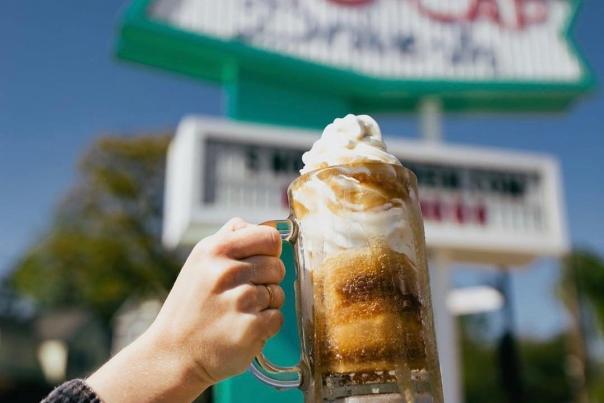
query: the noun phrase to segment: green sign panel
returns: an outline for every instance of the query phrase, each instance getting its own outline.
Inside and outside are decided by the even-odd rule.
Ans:
[[[120,58],[224,84],[228,97],[228,115],[239,119],[307,126],[322,126],[336,116],[351,112],[398,112],[414,110],[421,98],[438,97],[447,111],[559,111],[593,86],[593,80],[570,35],[579,4],[579,0],[463,0],[447,2],[430,0],[181,0],[134,0],[123,17],[117,51]]]

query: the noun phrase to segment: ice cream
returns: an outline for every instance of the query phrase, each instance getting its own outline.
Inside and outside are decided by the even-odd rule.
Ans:
[[[304,174],[323,168],[341,166],[341,172],[337,175],[308,175],[305,181],[303,176],[292,188],[302,231],[307,236],[306,253],[322,253],[328,255],[337,251],[366,246],[370,240],[380,238],[390,243],[391,250],[406,254],[414,261],[415,253],[411,245],[411,235],[405,217],[403,201],[388,194],[389,188],[370,182],[360,183],[364,164],[378,162],[401,166],[400,161],[386,150],[378,124],[370,117],[365,115],[358,116],[348,115],[327,126],[321,137],[303,157],[304,166],[300,173]],[[402,238],[409,242],[401,242]]]
[[[373,161],[400,165],[399,160],[388,152],[382,138],[380,128],[372,117],[365,115],[357,116],[350,114],[343,118],[335,119],[333,123],[326,127],[320,139],[314,143],[311,149],[303,155],[302,159],[305,165],[300,172],[302,174],[325,167],[362,162]]]

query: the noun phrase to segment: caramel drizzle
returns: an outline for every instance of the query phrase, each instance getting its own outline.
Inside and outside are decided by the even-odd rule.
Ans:
[[[384,210],[395,207],[402,207],[403,203],[409,199],[410,185],[413,181],[413,175],[403,167],[391,164],[363,162],[340,166],[330,167],[311,172],[302,176],[292,183],[290,187],[290,199],[292,203],[292,210],[298,219],[302,219],[309,213],[309,209],[298,200],[297,194],[305,192],[313,192],[308,187],[310,182],[319,180],[332,190],[333,198],[326,201],[327,206],[332,213],[337,214],[349,212]]]

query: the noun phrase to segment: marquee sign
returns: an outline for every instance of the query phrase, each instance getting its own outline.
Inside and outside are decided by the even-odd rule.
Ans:
[[[157,0],[150,9],[151,17],[185,30],[226,40],[238,40],[249,45],[377,77],[392,78],[442,79],[507,80],[545,80],[571,82],[581,79],[581,67],[564,37],[560,35],[573,6],[566,0],[387,0],[375,1],[281,0],[195,0],[180,2],[177,8],[172,0]]]
[[[150,64],[227,84],[230,113],[237,118],[251,115],[259,120],[274,120],[285,114],[286,120],[303,114],[333,116],[356,110],[367,112],[413,109],[418,99],[429,96],[439,97],[449,110],[560,109],[591,86],[591,77],[578,54],[570,34],[579,0],[198,0],[135,0],[124,20],[118,51],[122,58]],[[296,115],[290,111],[296,105]]]
[[[510,263],[524,262],[537,255],[557,255],[566,251],[567,245],[561,205],[557,163],[549,157],[463,147],[428,145],[413,141],[388,140],[389,150],[399,157],[405,166],[414,171],[418,179],[420,199],[429,247],[447,251],[452,259]],[[302,154],[318,138],[319,133],[229,123],[204,119],[188,118],[181,124],[169,153],[164,241],[169,246],[194,242],[213,231],[231,216],[241,216],[253,222],[285,217],[288,213],[286,190],[289,183],[299,175]]]

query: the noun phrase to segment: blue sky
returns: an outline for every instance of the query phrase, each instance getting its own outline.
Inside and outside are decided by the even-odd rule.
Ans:
[[[128,2],[123,0],[65,0],[55,1],[3,0],[0,19],[0,272],[5,272],[24,249],[42,236],[57,202],[73,180],[79,156],[95,137],[106,133],[129,134],[173,129],[182,116],[190,113],[216,115],[222,114],[223,96],[219,87],[196,82],[182,77],[116,61],[111,54],[120,14]],[[574,244],[593,248],[604,254],[604,97],[598,92],[563,114],[538,116],[459,116],[446,118],[445,137],[450,142],[546,152],[556,155],[561,160],[571,238]],[[524,334],[545,335],[555,331],[564,323],[552,294],[557,272],[555,261],[543,260],[513,275],[515,301],[520,329]],[[576,29],[578,43],[596,72],[600,83],[604,80],[604,23],[604,3],[596,0],[585,0]],[[384,132],[391,135],[415,137],[417,132],[414,117],[378,117]],[[456,284],[479,283],[490,275],[474,269],[462,269],[456,276]]]

